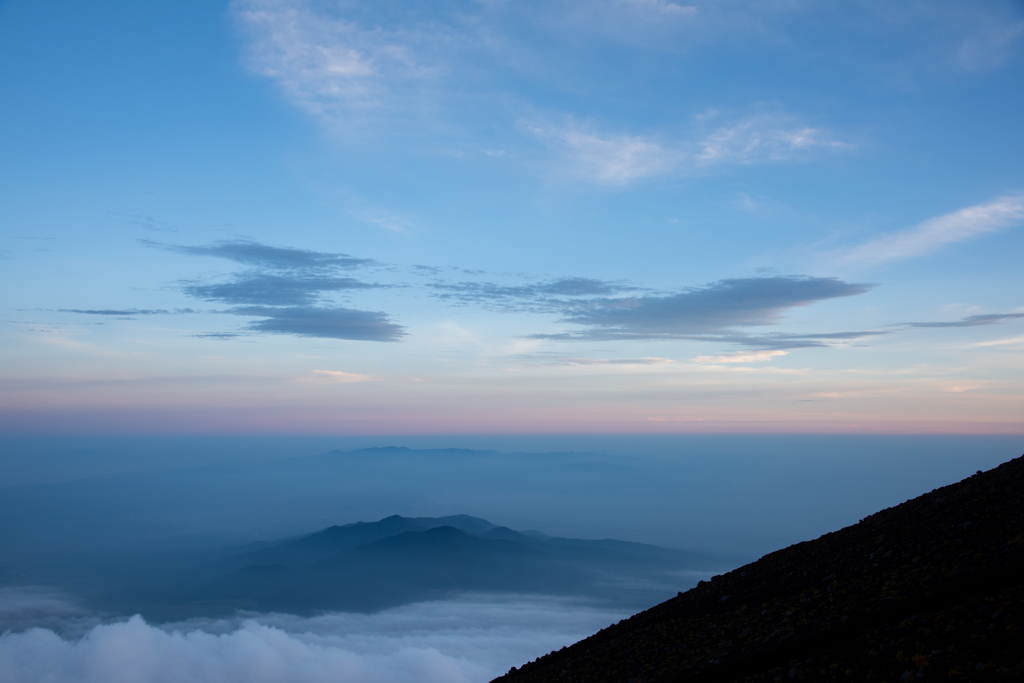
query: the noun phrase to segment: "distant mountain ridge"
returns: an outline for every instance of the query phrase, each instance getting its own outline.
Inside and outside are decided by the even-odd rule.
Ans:
[[[393,515],[378,521],[333,526],[308,535],[222,559],[214,567],[225,572],[182,596],[185,602],[220,610],[237,609],[303,612],[332,609],[370,610],[467,591],[496,591],[587,595],[595,584],[613,577],[671,580],[671,572],[705,570],[715,566],[715,560],[694,553],[611,539],[593,540],[530,536],[470,515],[409,518]]]
[[[251,564],[280,564],[297,567],[324,559],[335,553],[406,532],[418,532],[442,526],[449,526],[471,534],[485,533],[497,527],[485,520],[465,515],[458,515],[435,518],[409,518],[393,515],[376,522],[360,522],[344,525],[337,525],[291,540],[229,558],[224,561],[225,565],[245,566]]]

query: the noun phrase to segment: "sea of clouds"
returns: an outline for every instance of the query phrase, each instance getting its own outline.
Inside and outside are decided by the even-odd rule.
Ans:
[[[41,589],[0,589],[0,681],[15,683],[483,683],[527,661],[574,642],[626,616],[624,612],[597,603],[546,596],[498,595],[470,595],[453,600],[418,603],[372,614],[331,613],[310,617],[281,614],[243,614],[227,619],[195,619],[176,623],[148,624],[142,617],[114,618],[87,613],[57,594]]]

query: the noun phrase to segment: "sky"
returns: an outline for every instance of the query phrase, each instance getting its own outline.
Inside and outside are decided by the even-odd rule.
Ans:
[[[907,2],[593,0],[393,2],[266,0],[160,2],[8,0],[0,6],[0,432],[8,435],[61,434],[914,433],[1024,434],[1024,164],[1024,4],[1007,0]]]

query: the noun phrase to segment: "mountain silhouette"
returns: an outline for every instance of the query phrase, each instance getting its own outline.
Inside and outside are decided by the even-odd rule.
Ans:
[[[552,682],[579,683],[746,681],[883,681],[954,680],[1007,681],[1024,679],[1024,456],[870,516],[857,524],[767,555],[609,627],[582,641],[517,668],[497,680],[510,683]]]
[[[359,522],[352,524],[333,526],[293,540],[230,557],[220,562],[223,567],[241,567],[257,564],[280,564],[291,567],[300,567],[329,557],[341,551],[411,531],[423,531],[441,526],[449,526],[470,533],[486,532],[496,526],[484,520],[466,515],[459,515],[437,518],[405,518],[398,515],[393,515],[376,522]]]
[[[185,593],[180,600],[212,611],[234,609],[304,612],[333,609],[371,610],[470,591],[487,591],[579,595],[591,593],[614,578],[629,584],[630,577],[663,578],[662,582],[671,581],[672,572],[707,567],[715,562],[700,555],[642,544],[617,541],[533,537],[468,515],[433,518],[406,518],[395,515],[375,522],[334,526],[302,537],[223,559],[214,566],[224,573]]]

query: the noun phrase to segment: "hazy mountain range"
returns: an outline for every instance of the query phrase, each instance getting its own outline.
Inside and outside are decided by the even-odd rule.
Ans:
[[[312,534],[225,557],[207,566],[208,573],[224,570],[222,574],[182,593],[177,601],[208,612],[229,609],[301,612],[324,609],[370,610],[470,591],[586,595],[641,600],[693,582],[686,572],[703,571],[722,565],[719,561],[693,553],[632,542],[557,538],[535,531],[519,532],[475,517],[460,515],[437,518],[406,518],[395,515],[376,522],[334,526]]]
[[[248,610],[372,609],[464,591],[509,591],[597,597],[640,609],[688,588],[707,575],[752,560],[760,549],[789,545],[772,534],[783,527],[806,538],[905,498],[936,480],[972,464],[925,439],[921,459],[888,457],[902,440],[854,442],[875,447],[865,451],[830,449],[824,459],[816,447],[834,442],[805,442],[765,439],[734,442],[750,449],[717,453],[714,441],[702,442],[702,454],[634,456],[599,453],[508,453],[454,449],[372,448],[261,462],[153,469],[0,490],[0,586],[41,586],[58,589],[87,607],[114,614],[139,612],[155,618]],[[745,556],[704,549],[718,538],[723,546],[748,548]],[[644,540],[652,545],[572,537]],[[360,519],[382,521],[333,526]],[[875,464],[865,476],[864,458]],[[698,554],[666,549],[690,548]]]

